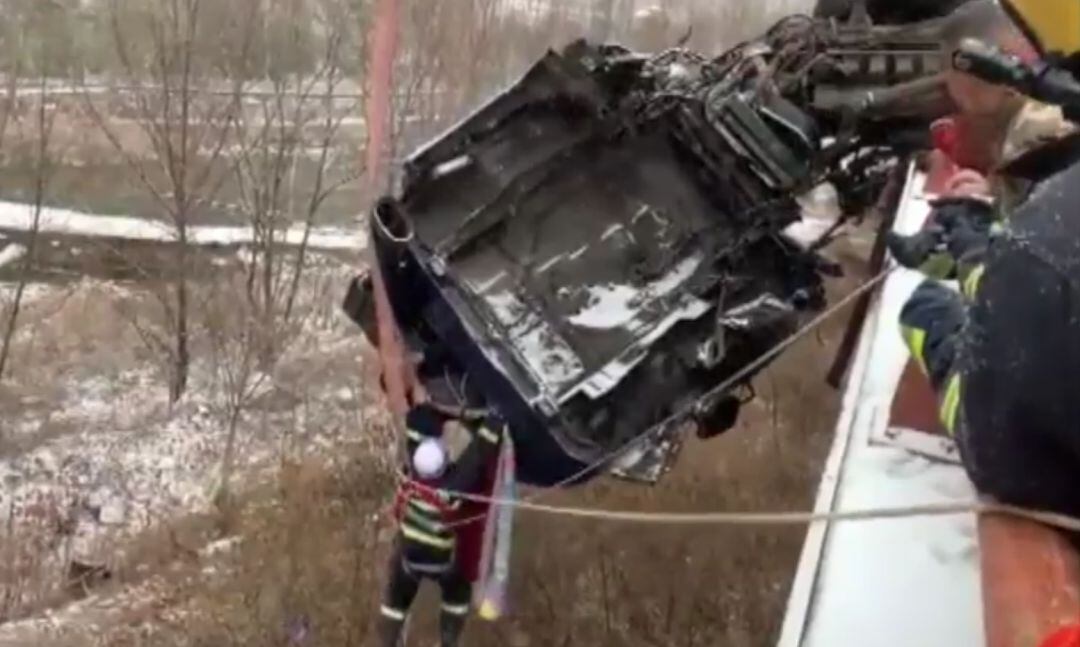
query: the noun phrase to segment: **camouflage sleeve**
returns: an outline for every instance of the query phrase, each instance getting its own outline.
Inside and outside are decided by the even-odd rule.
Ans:
[[[1066,117],[1060,108],[1028,100],[1017,113],[1008,127],[999,153],[1000,157],[992,177],[993,192],[999,208],[1000,220],[1004,221],[1027,198],[1034,182],[1023,172],[1016,172],[1026,159],[1031,160],[1036,153],[1054,142],[1070,137],[1076,133],[1076,126]]]
[[[1000,154],[999,168],[1006,166],[1028,153],[1049,143],[1066,137],[1075,132],[1076,126],[1065,117],[1061,108],[1045,104],[1032,100],[1027,100],[1010,123],[1003,142]]]

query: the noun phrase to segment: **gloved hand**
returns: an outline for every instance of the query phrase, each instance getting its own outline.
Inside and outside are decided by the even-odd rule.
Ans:
[[[934,203],[934,217],[945,231],[946,244],[949,254],[956,263],[958,280],[964,281],[970,271],[982,263],[994,230],[995,214],[993,207],[989,202],[975,198],[959,197],[941,199]]]
[[[508,425],[505,419],[498,410],[494,408],[490,408],[486,417],[479,427],[478,434],[482,439],[497,445],[501,443],[507,429]]]
[[[901,266],[919,271],[931,278],[942,279],[950,278],[955,265],[948,252],[944,229],[937,225],[931,226],[913,235],[905,236],[890,231],[886,235],[886,245],[891,254]]]
[[[962,282],[969,272],[980,263],[991,238],[995,216],[992,204],[980,199],[956,196],[939,199],[933,203],[932,223],[927,229],[911,236],[901,236],[890,232],[885,239],[891,253],[902,266],[919,270],[931,278],[942,279],[959,278]]]

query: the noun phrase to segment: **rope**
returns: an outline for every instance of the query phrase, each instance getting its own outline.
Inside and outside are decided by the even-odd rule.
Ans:
[[[899,266],[893,265],[875,275],[788,337],[699,398],[698,402],[723,393],[774,359],[862,295],[874,289],[888,278]],[[691,405],[673,414],[659,424],[634,437],[614,450],[605,454],[568,477],[547,488],[540,489],[530,496],[519,500],[518,504],[534,505],[532,502],[550,492],[555,491],[575,483],[594,472],[605,467],[632,447],[652,435],[656,429],[662,429],[670,425],[679,423],[693,413],[695,406]],[[452,529],[482,520],[487,516],[485,512],[447,525]],[[491,500],[480,500],[475,502],[492,504]],[[476,500],[471,497],[461,497],[471,500]]]
[[[893,266],[879,273],[854,290],[833,306],[825,311],[788,337],[696,400],[706,400],[725,392],[773,360],[863,294],[875,288],[893,272],[897,266]],[[594,471],[604,467],[635,445],[649,437],[655,430],[679,423],[693,413],[696,405],[689,405],[605,455],[594,461],[578,472],[548,489],[557,489],[575,482]]]
[[[1034,510],[993,502],[964,502],[925,504],[902,507],[828,512],[718,512],[682,513],[625,511],[549,505],[535,502],[539,497],[573,482],[608,463],[628,448],[651,434],[649,430],[554,486],[537,491],[532,496],[519,499],[504,499],[460,492],[433,490],[444,496],[553,516],[650,525],[783,526],[804,526],[818,523],[861,522],[880,520],[967,515],[1002,515],[1038,523],[1065,531],[1080,533],[1080,518],[1052,512]],[[893,265],[870,279],[831,308],[709,392],[706,397],[721,393],[784,351],[845,306],[880,284],[900,266]],[[486,513],[448,525],[453,528],[485,519]],[[681,419],[684,413],[671,416],[662,425]]]
[[[786,526],[799,526],[817,523],[853,522],[950,516],[971,514],[982,515],[1004,515],[1035,522],[1062,530],[1080,533],[1080,518],[1056,513],[991,502],[971,502],[937,503],[901,507],[827,512],[723,512],[679,513],[627,511],[548,505],[525,500],[505,499],[427,488],[440,495],[548,515],[593,520],[651,525]],[[415,483],[417,487],[424,489],[423,484]]]

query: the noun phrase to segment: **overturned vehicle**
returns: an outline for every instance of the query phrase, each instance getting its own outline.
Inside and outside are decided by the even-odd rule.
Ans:
[[[750,380],[766,364],[755,362],[826,305],[822,276],[835,269],[817,254],[820,244],[794,241],[784,232],[801,217],[796,196],[825,181],[835,184],[846,212],[855,213],[871,201],[897,155],[922,145],[928,120],[947,111],[937,78],[939,59],[931,24],[905,28],[855,27],[797,17],[780,22],[763,38],[713,59],[680,49],[653,56],[581,42],[544,57],[516,85],[407,159],[400,191],[377,202],[370,217],[375,266],[352,286],[345,307],[377,345],[396,338],[400,349],[381,348],[385,371],[399,371],[449,414],[469,418],[495,406],[511,423],[522,480],[542,486],[582,480],[609,469],[653,479],[682,432],[694,425],[706,438],[734,425],[740,406],[753,396]]]

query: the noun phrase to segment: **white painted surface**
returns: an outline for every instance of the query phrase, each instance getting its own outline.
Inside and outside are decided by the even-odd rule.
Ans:
[[[969,516],[891,520],[812,527],[801,559],[779,647],[830,647],[856,643],[863,647],[946,647],[983,645],[984,639],[975,517]],[[897,321],[901,307],[922,278],[916,273],[899,269],[889,278],[865,328],[855,369],[849,382],[832,457],[823,480],[817,508],[819,512],[891,508],[933,503],[975,500],[975,494],[961,467],[931,461],[897,447],[871,445],[871,438],[887,426],[893,395],[909,356],[900,339]],[[914,176],[907,189],[895,229],[905,232],[918,231],[930,208],[919,193],[923,178]]]

